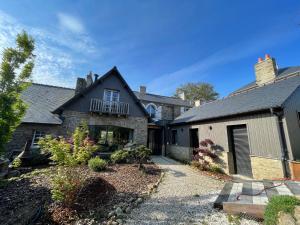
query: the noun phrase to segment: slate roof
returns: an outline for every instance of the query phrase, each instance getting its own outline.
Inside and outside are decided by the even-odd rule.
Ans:
[[[25,115],[22,120],[23,123],[33,123],[54,124],[60,124],[63,122],[56,115],[51,112],[67,101],[73,97],[75,93],[74,89],[60,87],[33,83],[30,87],[23,92],[21,96],[22,100],[28,105],[28,108]]]
[[[185,123],[200,121],[211,119],[216,119],[221,117],[237,115],[243,113],[253,112],[275,107],[283,107],[284,103],[291,94],[298,88],[300,89],[300,73],[299,75],[291,77],[257,88],[219,100],[214,101],[203,105],[199,107],[195,107],[184,113],[173,121],[172,124]]]
[[[23,123],[30,123],[53,124],[61,124],[62,122],[58,116],[53,113],[54,111],[58,112],[61,107],[67,104],[72,101],[76,99],[75,91],[74,89],[62,87],[40,84],[34,83],[22,93],[21,97],[28,106],[26,113],[22,120]],[[171,104],[185,106],[190,106],[187,101],[184,101],[178,98],[162,96],[158,95],[151,94],[147,94],[143,97],[139,96],[139,92],[132,92],[133,96],[137,101],[144,100],[163,103],[167,104]],[[115,67],[98,79],[98,83],[99,82],[106,77],[111,74],[112,71],[116,71],[124,81],[127,86],[129,87],[116,68]],[[85,90],[86,91],[96,85],[95,83]],[[140,104],[144,111],[147,113],[143,106]]]
[[[276,77],[276,80],[284,79],[285,77],[290,76],[294,74],[300,73],[300,66],[293,66],[295,67],[290,67],[280,68]],[[237,94],[250,89],[256,88],[258,87],[255,81],[254,81],[236,90],[229,95],[232,95]]]
[[[144,101],[142,100],[147,101],[157,103],[182,106],[191,107],[193,106],[190,101],[180,99],[180,98],[164,96],[153,94],[148,93],[144,94],[139,93],[141,92],[135,91],[134,92],[134,93],[137,97],[139,100]]]

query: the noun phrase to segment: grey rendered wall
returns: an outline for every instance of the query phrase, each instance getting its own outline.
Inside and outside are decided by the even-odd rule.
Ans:
[[[269,114],[259,114],[243,117],[238,117],[230,119],[225,120],[221,120],[217,122],[208,123],[204,123],[200,125],[194,125],[191,127],[199,129],[199,141],[208,138],[215,142],[215,144],[219,145],[225,152],[229,152],[229,145],[227,127],[234,125],[246,124],[247,128],[249,143],[250,147],[250,151],[252,155],[270,158],[277,159],[281,159],[281,150],[282,144],[280,139],[279,132],[278,120],[276,116],[272,116],[268,113]]]
[[[90,107],[90,99],[92,98],[96,98],[103,99],[104,89],[106,88],[120,91],[120,102],[130,103],[130,116],[139,117],[143,117],[145,116],[142,110],[137,104],[134,99],[129,93],[127,89],[124,86],[124,85],[118,77],[113,75],[108,77],[101,83],[96,87],[87,93],[79,99],[66,107],[66,110],[82,112],[88,112]]]
[[[281,150],[282,144],[279,136],[279,132],[278,121],[276,116],[271,116],[271,114],[258,114],[245,117],[238,117],[230,119],[222,120],[211,122],[205,122],[200,124],[172,127],[172,129],[178,129],[178,146],[189,147],[189,128],[198,128],[199,138],[199,142],[207,138],[211,139],[216,144],[220,146],[220,148],[227,152],[229,151],[229,145],[227,129],[228,126],[243,124],[247,125],[248,136],[251,154],[256,156],[269,157],[267,158],[280,159],[281,157]]]
[[[284,120],[286,127],[285,131],[286,135],[287,145],[289,152],[293,154],[290,157],[290,159],[295,160],[300,160],[300,124],[298,116],[298,114],[296,113],[300,112],[300,88],[297,88],[297,89],[284,104]]]

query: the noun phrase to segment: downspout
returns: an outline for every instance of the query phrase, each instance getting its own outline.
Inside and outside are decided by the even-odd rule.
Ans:
[[[279,129],[279,136],[282,144],[281,153],[281,160],[283,169],[284,177],[286,178],[290,178],[290,175],[288,162],[289,158],[287,146],[285,133],[283,123],[283,119],[284,113],[282,109],[278,110],[274,109],[275,108],[270,108],[270,110],[271,114],[277,116]]]

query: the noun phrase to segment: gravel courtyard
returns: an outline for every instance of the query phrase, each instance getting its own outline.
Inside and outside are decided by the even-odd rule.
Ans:
[[[213,203],[224,184],[224,182],[213,179],[207,176],[203,176],[187,166],[165,157],[153,157],[153,161],[165,171],[165,176],[160,184],[156,193],[152,194],[151,198],[145,201],[140,207],[133,210],[126,222],[127,225],[148,224],[196,224],[216,224],[236,224],[234,223],[230,223],[226,214],[222,212],[213,209]],[[249,224],[253,225],[258,223],[252,220],[240,219],[239,224]]]

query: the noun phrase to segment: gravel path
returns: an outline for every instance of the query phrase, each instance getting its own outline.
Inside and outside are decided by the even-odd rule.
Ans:
[[[229,223],[227,215],[220,211],[214,210],[212,206],[214,201],[225,183],[200,174],[195,171],[188,166],[180,164],[177,162],[168,158],[162,157],[153,157],[153,161],[165,171],[165,176],[156,193],[152,194],[151,198],[146,201],[138,208],[134,209],[127,220],[127,224],[132,225],[151,224],[179,224],[183,225],[192,224],[213,224],[217,225],[222,224],[245,224],[254,225],[259,223],[251,220],[241,219],[235,223]]]

